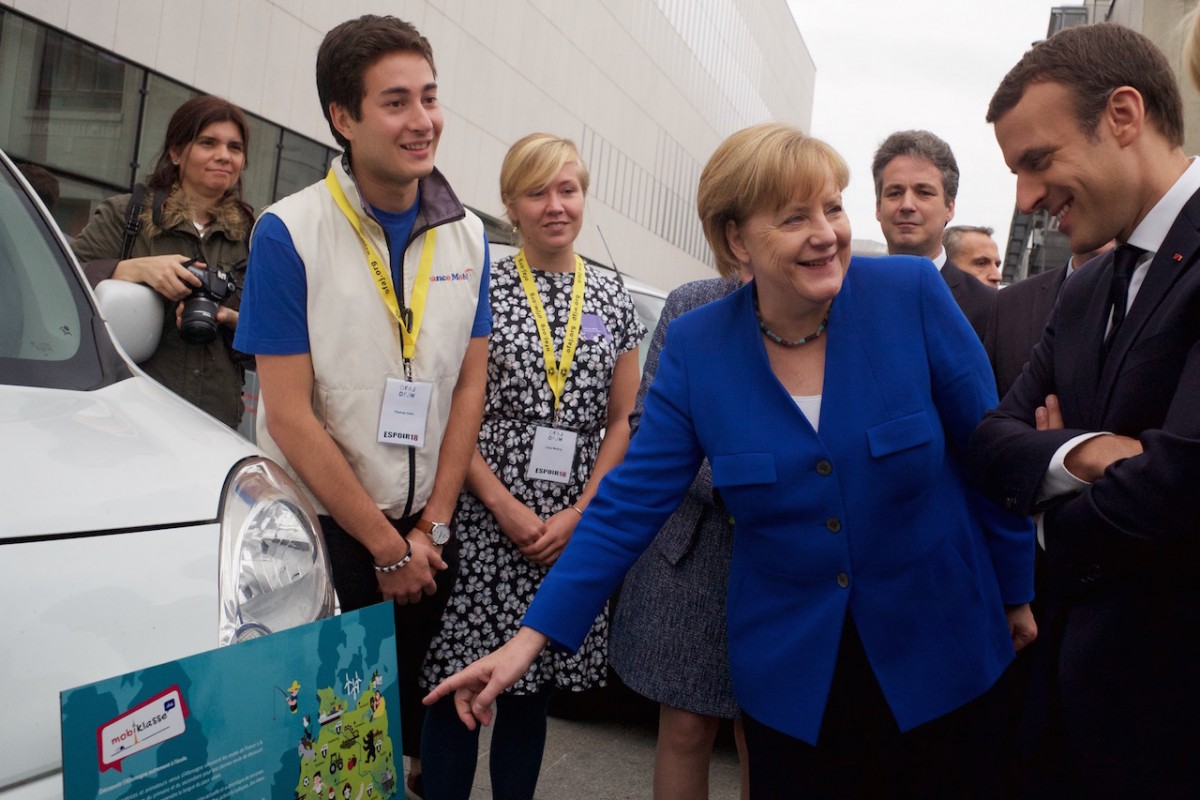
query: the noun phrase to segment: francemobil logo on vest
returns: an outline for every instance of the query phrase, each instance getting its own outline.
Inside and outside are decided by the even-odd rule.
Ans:
[[[454,281],[464,281],[469,280],[474,270],[473,268],[466,268],[465,270],[430,276],[430,283]]]

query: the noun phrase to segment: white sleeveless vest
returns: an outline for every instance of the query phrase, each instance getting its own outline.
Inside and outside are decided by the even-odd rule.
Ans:
[[[420,210],[404,258],[404,301],[410,304],[427,228],[436,227],[437,235],[426,307],[416,344],[411,378],[433,384],[425,446],[415,451],[415,481],[410,481],[410,447],[378,443],[377,435],[386,378],[405,378],[399,326],[374,284],[360,239],[322,181],[277,202],[263,213],[276,215],[287,227],[306,271],[309,338],[314,373],[313,406],[315,415],[339,447],[363,487],[386,516],[397,518],[422,509],[431,493],[452,398],[476,314],[484,257],[484,231],[480,219],[462,207],[437,170],[421,182]],[[375,249],[390,263],[390,251],[381,226],[367,214],[356,185],[337,159],[332,168]],[[267,431],[265,409],[260,405],[257,423],[258,445],[303,485]],[[304,488],[320,514],[328,513],[308,488]]]

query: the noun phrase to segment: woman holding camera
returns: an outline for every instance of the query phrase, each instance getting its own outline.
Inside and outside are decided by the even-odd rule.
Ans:
[[[106,199],[96,210],[91,220],[72,244],[93,287],[107,278],[142,283],[161,294],[165,306],[164,327],[156,352],[139,366],[165,386],[232,427],[236,427],[242,414],[241,394],[244,369],[232,347],[254,214],[241,198],[241,176],[246,164],[248,127],[240,108],[218,97],[200,94],[181,105],[170,119],[163,148],[151,176],[133,192]],[[180,318],[195,317],[198,324],[180,329]],[[217,303],[215,318],[203,312]]]

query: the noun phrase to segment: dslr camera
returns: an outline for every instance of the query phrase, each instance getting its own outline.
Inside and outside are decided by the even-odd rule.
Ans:
[[[200,285],[193,288],[189,296],[184,299],[180,327],[182,339],[193,344],[204,344],[213,341],[217,334],[217,313],[220,303],[232,295],[237,288],[236,284],[228,273],[200,266],[195,258],[182,264],[188,271],[200,280]]]

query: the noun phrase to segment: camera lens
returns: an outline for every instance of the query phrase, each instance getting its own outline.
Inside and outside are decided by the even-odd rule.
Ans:
[[[207,296],[194,294],[185,301],[181,317],[181,335],[185,342],[196,344],[203,344],[213,341],[217,332],[217,322],[216,317],[219,306],[217,301]]]

